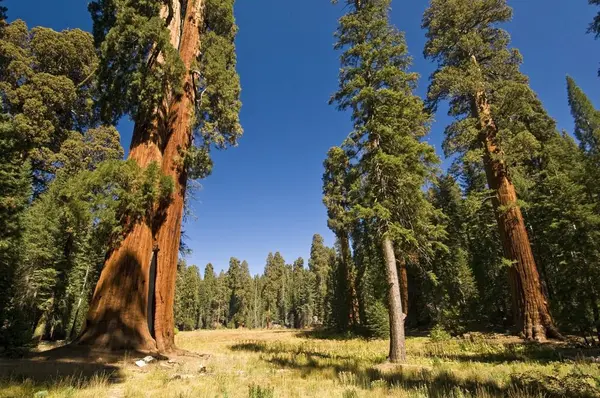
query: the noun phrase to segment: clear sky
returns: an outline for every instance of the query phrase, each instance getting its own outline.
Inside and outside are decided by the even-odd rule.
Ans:
[[[351,128],[348,117],[326,103],[337,87],[338,55],[333,49],[333,34],[343,5],[332,6],[328,0],[237,0],[236,15],[240,29],[237,43],[239,72],[241,77],[243,106],[241,118],[245,133],[238,147],[214,154],[215,166],[213,175],[203,181],[190,202],[193,213],[184,225],[186,243],[193,251],[186,260],[203,268],[210,261],[218,269],[227,268],[230,256],[248,260],[252,273],[262,272],[268,251],[280,251],[288,263],[301,256],[307,259],[313,233],[324,235],[327,244],[333,245],[333,237],[326,227],[326,213],[321,201],[322,162],[328,149],[340,143]],[[521,50],[525,59],[523,70],[531,79],[531,84],[560,128],[572,131],[573,125],[566,99],[565,75],[570,74],[600,107],[600,81],[596,73],[600,64],[600,42],[586,34],[586,27],[597,11],[584,0],[508,0],[515,12],[513,21],[506,26],[513,38],[513,45]],[[41,25],[60,30],[68,28],[92,29],[86,0],[5,0],[10,20],[21,18],[31,27]],[[409,49],[414,58],[414,70],[422,74],[419,94],[423,95],[433,66],[421,56],[425,40],[420,23],[427,0],[393,0],[392,22],[406,33]],[[449,120],[441,109],[432,128],[430,140],[443,158],[440,149],[444,127]],[[125,121],[119,125],[124,148],[128,148],[132,129],[131,122]]]

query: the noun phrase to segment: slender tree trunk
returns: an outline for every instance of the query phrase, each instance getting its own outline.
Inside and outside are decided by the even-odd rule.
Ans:
[[[524,221],[517,199],[516,191],[508,173],[507,167],[502,159],[502,150],[497,143],[498,128],[493,119],[491,109],[484,90],[475,93],[473,108],[473,113],[479,120],[481,131],[480,138],[484,148],[484,155],[483,160],[489,187],[495,192],[493,203],[505,257],[514,263],[509,269],[509,275],[516,326],[525,339],[542,341],[549,337],[562,338],[554,324],[546,299],[543,293],[539,275]],[[477,65],[477,61],[473,56],[473,62]]]
[[[178,257],[184,208],[187,174],[180,161],[182,154],[190,148],[192,137],[192,124],[194,119],[196,95],[194,88],[193,75],[191,71],[199,53],[202,0],[187,0],[186,12],[180,46],[180,55],[186,69],[186,74],[184,84],[184,93],[173,106],[173,127],[166,146],[162,166],[163,173],[172,177],[175,183],[175,190],[172,201],[162,215],[165,219],[160,225],[157,237],[158,246],[156,284],[156,312],[155,335],[157,346],[160,351],[171,351],[174,347],[174,317],[173,310]]]
[[[135,224],[128,232],[119,246],[108,254],[91,302],[83,332],[76,341],[77,344],[91,345],[102,349],[134,349],[144,351],[156,351],[157,345],[149,326],[149,319],[154,318],[154,314],[149,314],[149,296],[154,295],[149,290],[150,284],[150,269],[156,246],[154,229],[156,224],[152,214],[144,220]],[[162,152],[164,137],[164,132],[160,130],[164,123],[160,118],[167,105],[163,104],[162,109],[156,109],[155,121],[138,120],[135,125],[128,159],[134,159],[140,167],[146,167],[154,162],[161,164],[163,156]],[[170,28],[172,46],[178,48],[181,28],[180,5],[179,0],[172,0],[169,4],[164,6],[160,13]],[[162,55],[158,54],[157,63],[163,62]]]
[[[386,265],[388,285],[389,316],[390,326],[390,343],[389,360],[394,363],[402,362],[406,362],[405,334],[404,327],[404,315],[402,312],[402,305],[396,261],[394,251],[393,244],[390,238],[384,235],[383,244],[383,255]]]

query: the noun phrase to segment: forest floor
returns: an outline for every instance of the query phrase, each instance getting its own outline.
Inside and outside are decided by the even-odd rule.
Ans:
[[[387,340],[343,339],[317,333],[285,330],[256,331],[252,330],[220,330],[211,331],[182,332],[177,335],[178,346],[197,355],[179,355],[137,367],[134,362],[141,356],[99,357],[89,360],[75,355],[68,358],[44,357],[0,360],[0,397],[91,397],[96,398],[145,397],[276,398],[293,397],[345,398],[394,396],[406,397],[600,397],[600,359],[598,350],[581,349],[556,343],[540,344],[525,344],[515,338],[474,334],[464,338],[436,340],[426,337],[409,337],[407,341],[408,365],[386,364]]]

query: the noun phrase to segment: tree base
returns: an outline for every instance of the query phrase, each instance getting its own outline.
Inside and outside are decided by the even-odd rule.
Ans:
[[[86,327],[84,331],[72,344],[79,346],[87,346],[93,349],[108,351],[119,351],[130,350],[147,353],[158,353],[157,345],[155,340],[148,331],[141,328],[134,330],[122,324],[117,326],[117,322],[111,322],[112,324],[101,328],[97,325]]]

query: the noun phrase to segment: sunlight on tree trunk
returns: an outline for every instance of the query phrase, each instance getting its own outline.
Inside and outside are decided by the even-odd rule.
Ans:
[[[151,264],[156,246],[154,231],[156,227],[156,220],[150,219],[135,224],[115,250],[109,253],[93,295],[83,332],[76,343],[114,349],[122,349],[129,348],[147,351],[153,351],[158,348],[148,322],[149,317],[157,321],[155,314],[147,314],[148,309],[155,307],[147,299],[155,294],[147,289],[154,283],[149,282]],[[163,159],[164,121],[158,120],[151,122],[137,120],[134,129],[129,157],[137,162],[140,167],[146,167],[154,162],[161,164]],[[179,1],[175,0],[169,5],[165,5],[161,11],[161,16],[167,20],[171,36],[171,43],[175,48],[179,47],[181,24]],[[163,103],[163,108],[156,111],[157,119],[168,117],[163,110],[168,106]],[[158,62],[162,61],[163,56],[159,55]]]
[[[186,75],[184,83],[184,95],[172,106],[174,119],[173,128],[165,149],[162,168],[164,174],[173,177],[175,184],[175,190],[173,200],[165,211],[165,217],[159,228],[157,236],[158,250],[158,262],[156,286],[156,312],[155,337],[159,351],[171,351],[174,347],[174,324],[173,309],[179,250],[181,235],[181,226],[183,217],[187,175],[182,163],[181,158],[191,145],[192,135],[192,125],[195,113],[196,93],[194,89],[194,76],[191,71],[199,53],[202,0],[188,0],[186,9],[185,22],[180,48],[180,54],[186,69]]]
[[[473,113],[479,120],[481,131],[481,140],[484,146],[484,165],[489,186],[495,193],[493,203],[505,257],[513,263],[509,270],[509,277],[515,314],[515,322],[518,330],[527,339],[539,341],[543,341],[548,337],[561,338],[560,334],[554,325],[547,303],[543,293],[538,272],[528,236],[525,224],[517,198],[515,187],[509,178],[506,166],[501,159],[502,151],[497,144],[498,129],[491,115],[491,108],[483,90],[476,92],[473,107]],[[477,60],[473,56],[472,61],[477,65]]]
[[[405,335],[404,326],[404,315],[402,312],[402,305],[398,275],[394,251],[393,244],[390,238],[384,235],[383,244],[383,254],[386,265],[386,271],[388,286],[388,297],[390,328],[390,340],[389,361],[395,363],[401,363],[406,361]]]

